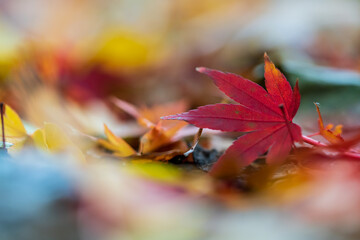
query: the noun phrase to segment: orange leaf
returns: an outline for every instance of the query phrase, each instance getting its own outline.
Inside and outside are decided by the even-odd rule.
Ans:
[[[167,114],[173,114],[178,113],[186,109],[186,104],[184,101],[180,101],[176,102],[153,106],[154,107],[144,107],[140,109],[133,105],[117,98],[112,98],[115,105],[135,118],[140,125],[150,129],[150,130],[143,135],[140,140],[140,153],[144,154],[152,152],[157,149],[173,142],[173,137],[180,129],[184,127],[187,123],[180,121],[176,121],[172,122],[160,120],[160,117]],[[107,148],[110,149],[109,145]]]
[[[336,144],[344,142],[344,140],[341,136],[342,130],[342,125],[337,125],[334,130],[335,131],[330,130],[333,128],[333,124],[330,124],[325,127],[324,126],[323,120],[321,115],[319,107],[317,103],[315,103],[316,109],[318,113],[319,117],[318,122],[320,131],[320,135],[322,136],[328,141],[333,144]]]

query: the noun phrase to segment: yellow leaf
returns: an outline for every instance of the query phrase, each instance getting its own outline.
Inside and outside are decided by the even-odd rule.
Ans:
[[[4,126],[6,142],[8,142],[14,144],[14,146],[18,146],[21,147],[23,142],[25,141],[27,137],[27,133],[23,124],[20,118],[16,112],[9,106],[8,105],[4,105],[5,110],[4,117]],[[1,126],[0,128],[0,132],[1,136],[3,135]]]
[[[60,151],[64,150],[70,147],[74,146],[72,142],[62,129],[61,129],[56,125],[52,123],[45,123],[44,126],[44,133],[47,145],[49,150],[53,152]]]
[[[47,150],[48,148],[45,137],[45,134],[43,129],[37,129],[31,136],[34,142],[34,144],[35,146],[44,150]]]
[[[74,158],[85,162],[85,157],[81,151],[71,140],[62,129],[55,124],[51,123],[45,123],[44,128],[36,130],[31,136],[34,142],[34,145],[40,149],[53,153],[63,152],[68,152],[72,154]]]
[[[114,135],[114,134],[104,123],[105,134],[108,140],[108,141],[101,139],[98,140],[98,143],[104,147],[115,152],[118,156],[125,157],[127,157],[136,154],[136,151],[127,143],[121,138]]]

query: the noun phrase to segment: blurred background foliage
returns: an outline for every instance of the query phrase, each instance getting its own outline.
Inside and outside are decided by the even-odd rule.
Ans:
[[[119,135],[128,136],[135,131],[132,125],[119,126],[119,120],[131,119],[129,115],[115,108],[109,99],[114,96],[141,107],[157,105],[184,99],[190,108],[222,101],[224,97],[208,78],[196,72],[195,67],[202,66],[236,73],[263,84],[263,53],[267,53],[293,84],[298,77],[302,99],[300,110],[295,121],[300,122],[304,132],[313,132],[317,130],[316,112],[312,102],[320,102],[324,119],[344,125],[344,134],[359,129],[360,103],[360,1],[349,0],[114,0],[0,0],[0,98],[14,108],[25,121],[25,128],[43,127],[43,121],[69,125],[88,134],[102,135],[104,121]],[[347,192],[337,185],[359,186],[358,180],[349,166],[340,166],[343,173],[325,172],[324,179],[335,179],[327,185],[318,177],[310,188],[312,193],[304,199],[302,186],[297,192],[286,192],[304,180],[296,177],[284,185],[272,186],[277,195],[275,206],[261,205],[263,201],[251,195],[251,200],[263,207],[255,209],[245,202],[243,193],[229,191],[222,183],[217,185],[203,173],[196,176],[189,176],[175,167],[137,165],[125,170],[108,163],[97,163],[86,167],[64,163],[65,156],[48,156],[28,151],[0,165],[0,239],[227,239],[241,236],[246,239],[340,239],[339,232],[344,239],[357,239],[360,219],[353,209],[358,210],[360,195],[344,197],[347,207],[338,209],[329,218],[326,210],[333,209],[337,200],[332,193],[335,186],[335,195],[344,196]],[[288,221],[294,212],[309,220],[304,222]],[[323,203],[318,194],[322,191],[331,196]],[[221,207],[213,205],[214,199],[225,202]],[[312,223],[321,221],[320,227],[315,229]],[[37,164],[23,165],[15,162],[33,162]],[[274,201],[273,191],[267,197]],[[330,226],[334,231],[322,231]]]
[[[142,0],[61,0],[36,0],[31,2],[22,0],[2,0],[0,7],[0,50],[1,78],[6,88],[25,65],[31,69],[44,84],[51,85],[63,96],[81,104],[98,99],[103,100],[111,94],[137,104],[151,104],[184,98],[190,99],[193,106],[216,102],[221,98],[210,81],[195,72],[195,66],[205,66],[238,73],[257,81],[262,81],[261,65],[263,52],[267,52],[291,79],[299,78],[303,97],[310,100],[302,102],[304,106],[313,101],[323,102],[324,108],[350,108],[359,111],[358,107],[354,105],[359,84],[359,2],[351,0],[341,1],[333,0],[309,1],[268,1],[202,0],[198,1],[178,0],[171,1],[163,0],[146,1]],[[331,95],[343,96],[344,101],[333,101]],[[12,99],[13,93],[3,91],[2,96]],[[19,103],[14,103],[20,108]]]

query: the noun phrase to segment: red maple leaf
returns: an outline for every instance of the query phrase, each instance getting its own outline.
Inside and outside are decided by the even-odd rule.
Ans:
[[[297,82],[293,90],[283,74],[278,70],[265,53],[264,57],[265,61],[265,83],[267,91],[259,85],[238,75],[201,67],[196,70],[211,77],[219,89],[240,104],[216,104],[203,106],[185,113],[163,117],[163,119],[169,119],[184,120],[200,128],[207,128],[224,131],[249,132],[236,140],[225,152],[216,163],[210,172],[216,175],[235,171],[240,168],[250,164],[260,155],[268,151],[266,162],[270,164],[283,161],[289,153],[295,141],[302,141],[301,128],[292,122],[300,104],[300,96]]]

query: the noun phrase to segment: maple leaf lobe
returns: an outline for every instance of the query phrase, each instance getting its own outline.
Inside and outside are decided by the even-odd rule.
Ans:
[[[282,73],[275,66],[266,53],[265,52],[264,57],[265,64],[264,69],[265,85],[268,92],[271,96],[274,103],[278,105],[280,104],[284,104],[287,116],[291,111],[291,107],[293,99],[293,92],[291,88],[290,84]],[[289,115],[288,118],[292,119]]]
[[[266,90],[259,85],[241,76],[231,73],[224,72],[207,68],[201,67],[199,69],[200,72],[205,74],[212,78],[215,84],[222,92],[235,101],[246,107],[254,109],[265,114],[275,116],[282,117],[282,114],[278,107],[272,103],[272,99]]]

